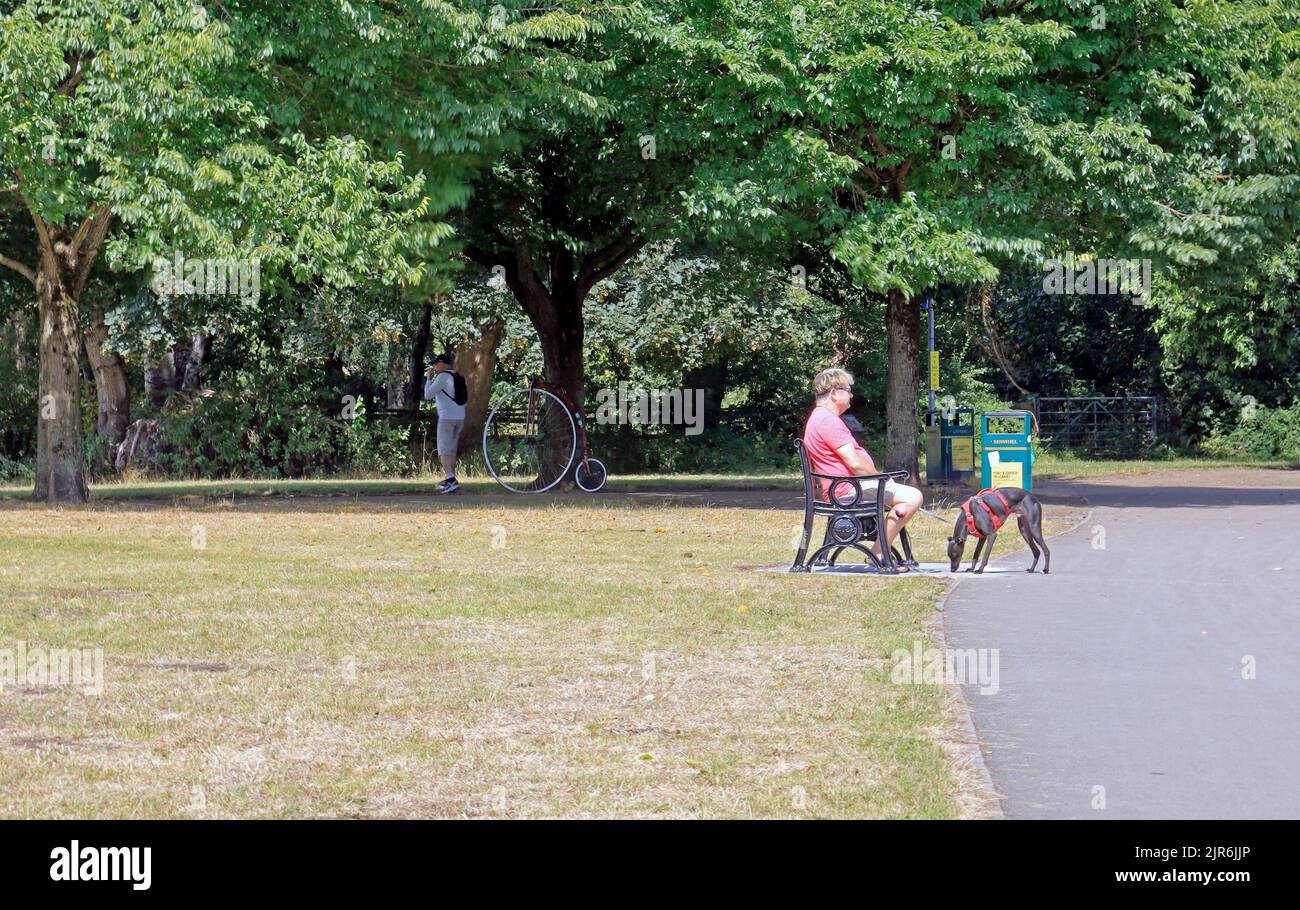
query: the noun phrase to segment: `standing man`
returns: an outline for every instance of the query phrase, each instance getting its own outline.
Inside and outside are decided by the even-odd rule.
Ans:
[[[433,366],[427,371],[423,397],[435,400],[438,415],[437,432],[437,451],[446,476],[438,485],[439,491],[446,494],[455,493],[460,489],[455,473],[459,440],[466,413],[464,383],[451,369],[452,357],[447,354],[441,354],[434,358]]]
[[[848,410],[852,397],[853,376],[843,369],[831,368],[818,374],[813,382],[816,404],[807,420],[803,440],[813,472],[834,475],[868,475],[878,473],[873,460],[867,451],[858,444],[842,416]],[[899,530],[907,524],[923,504],[923,495],[920,490],[891,479],[886,482],[884,505],[890,510],[886,515],[885,545],[892,546]],[[877,557],[882,558],[880,534],[872,550]],[[822,480],[824,496],[830,497],[829,481]],[[897,566],[899,572],[910,571],[906,566]]]

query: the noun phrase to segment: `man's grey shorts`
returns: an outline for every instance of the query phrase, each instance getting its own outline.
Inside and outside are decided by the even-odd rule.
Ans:
[[[463,418],[459,420],[439,419],[437,425],[437,449],[439,456],[457,455],[458,442],[464,422]]]

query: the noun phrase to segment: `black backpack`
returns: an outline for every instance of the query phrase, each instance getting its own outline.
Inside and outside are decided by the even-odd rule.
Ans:
[[[454,371],[445,371],[451,375],[453,386],[453,394],[449,396],[457,405],[465,405],[468,400],[467,386],[463,377],[458,373]],[[445,396],[446,390],[441,390]]]

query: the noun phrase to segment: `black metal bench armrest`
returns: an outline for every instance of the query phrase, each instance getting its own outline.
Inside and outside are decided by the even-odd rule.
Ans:
[[[856,508],[861,508],[869,502],[881,498],[884,485],[893,478],[906,479],[910,473],[905,471],[890,472],[866,475],[832,475],[809,471],[809,476],[815,480],[824,480],[830,482],[823,495],[826,499],[818,499],[818,503],[846,510]],[[851,484],[855,492],[853,499],[847,502],[839,502],[831,495],[838,485],[844,483]],[[876,496],[868,498],[862,486],[873,481],[876,487]]]
[[[809,471],[811,477],[827,480],[833,483],[838,482],[877,481],[895,479],[903,482],[911,476],[909,471],[896,471],[865,475],[832,475]]]

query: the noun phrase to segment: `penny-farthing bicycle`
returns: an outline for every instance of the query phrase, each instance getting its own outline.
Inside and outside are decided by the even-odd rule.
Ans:
[[[577,458],[574,481],[585,492],[598,492],[608,480],[605,464],[590,455],[583,416],[563,389],[532,376],[523,387],[513,391],[497,403],[490,414],[483,430],[483,452],[486,465],[493,478],[505,488],[514,492],[544,493],[564,479]]]

